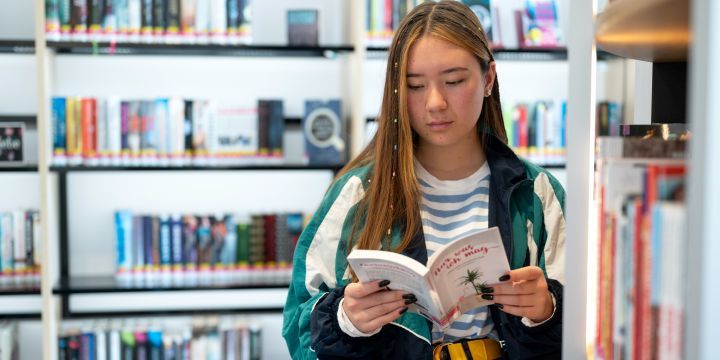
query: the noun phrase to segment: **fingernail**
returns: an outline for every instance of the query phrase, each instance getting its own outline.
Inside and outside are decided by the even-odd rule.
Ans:
[[[495,304],[496,307],[500,309],[503,309],[504,306],[501,304]]]
[[[390,281],[388,280],[383,280],[379,282],[378,286],[380,287],[384,287],[390,284]]]
[[[502,281],[506,281],[510,279],[510,275],[507,274],[502,276],[499,279],[499,281],[504,282]]]
[[[481,289],[482,293],[493,293],[494,291],[495,290],[491,287],[484,287]]]
[[[482,297],[482,298],[486,300],[493,300],[493,295],[488,294],[484,294],[480,296]]]
[[[405,305],[408,305],[416,302],[418,300],[413,298],[414,299],[407,299],[404,301]]]
[[[406,294],[402,295],[403,300],[404,299],[413,300],[417,300],[416,296],[413,294]]]
[[[408,309],[408,307],[404,307],[404,308],[400,310],[399,314],[404,314]]]

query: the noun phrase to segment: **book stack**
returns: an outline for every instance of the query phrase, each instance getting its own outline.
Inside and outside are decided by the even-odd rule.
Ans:
[[[40,282],[40,263],[39,259],[40,253],[40,237],[39,211],[35,210],[18,210],[10,212],[0,212],[0,287],[6,287],[15,289],[27,287],[34,288],[38,287]]]
[[[668,125],[653,124],[640,126],[621,125],[620,132],[642,134],[647,137],[600,137],[597,141],[596,187],[599,211],[598,218],[597,311],[594,353],[601,359],[626,358],[653,358],[682,359],[683,349],[684,300],[680,289],[683,285],[685,262],[686,214],[684,199],[686,166],[683,158],[687,147],[686,132],[677,133],[667,132]]]
[[[160,215],[138,214],[128,211],[117,211],[115,215],[117,256],[117,269],[116,276],[120,283],[135,287],[159,287],[213,285],[284,285],[290,282],[294,249],[307,218],[301,213],[255,214],[243,216],[224,214],[215,216],[201,215]]]
[[[18,343],[18,326],[17,322],[5,321],[0,321],[0,360],[14,360],[20,358]]]
[[[112,1],[94,0],[46,0],[46,34],[50,41],[99,41],[131,43],[186,44],[248,44],[252,41],[250,0],[116,0]]]
[[[567,114],[565,101],[538,101],[534,103],[518,103],[505,108],[504,120],[509,144],[519,156],[539,165],[561,165],[566,163],[566,120]]]
[[[163,323],[158,320],[136,319],[114,320],[101,319],[69,325],[64,323],[58,338],[58,354],[60,359],[127,359],[131,360],[156,359],[174,360],[195,359],[225,359],[256,360],[261,358],[262,329],[259,324],[237,316],[212,317],[198,317],[190,319],[169,319]]]
[[[260,100],[256,106],[225,105],[211,100],[191,100],[174,97],[149,100],[124,100],[116,97],[102,98],[56,97],[52,99],[53,165],[60,166],[210,166],[277,165],[283,163],[283,140],[284,128],[283,105],[282,100]]]

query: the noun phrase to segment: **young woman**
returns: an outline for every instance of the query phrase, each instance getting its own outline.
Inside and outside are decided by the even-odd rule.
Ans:
[[[342,170],[297,244],[292,282],[284,312],[283,334],[293,358],[355,358],[376,359],[471,358],[560,358],[561,345],[562,290],[565,234],[564,190],[548,172],[517,157],[508,146],[501,113],[496,67],[486,37],[474,13],[456,0],[420,4],[402,21],[389,48],[386,80],[377,134],[365,150]],[[483,298],[494,300],[494,305],[471,310],[442,331],[417,314],[405,310],[415,299],[413,295],[387,289],[388,281],[358,283],[347,266],[346,256],[352,248],[385,250],[402,253],[424,263],[437,247],[493,225],[499,227],[512,271],[484,290]]]

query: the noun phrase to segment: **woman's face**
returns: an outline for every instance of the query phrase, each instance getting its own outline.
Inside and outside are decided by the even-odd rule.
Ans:
[[[491,62],[489,71],[483,74],[476,58],[469,52],[442,39],[432,36],[425,36],[420,39],[410,48],[407,72],[408,109],[410,114],[412,127],[419,136],[420,146],[443,147],[467,144],[478,141],[476,126],[482,108],[484,97],[492,87],[495,74],[495,64]]]

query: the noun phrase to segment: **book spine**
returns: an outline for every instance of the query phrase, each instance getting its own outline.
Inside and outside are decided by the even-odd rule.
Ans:
[[[180,9],[181,17],[180,24],[182,33],[185,38],[190,39],[194,39],[195,33],[195,29],[196,15],[197,7],[196,0],[180,0]]]
[[[89,20],[88,27],[90,35],[93,36],[97,39],[97,36],[102,32],[102,28],[104,11],[104,1],[100,0],[88,0]]]
[[[73,36],[78,40],[84,41],[87,32],[88,14],[88,5],[87,0],[72,0],[72,14]]]
[[[128,0],[128,26],[127,35],[130,41],[137,41],[142,29],[143,23],[143,11],[142,13],[143,5],[143,0]]]
[[[154,11],[153,0],[141,0],[141,27],[140,31],[144,39],[147,41],[152,38],[154,31],[154,26],[155,22],[154,17]]]
[[[54,156],[63,157],[65,156],[66,148],[66,110],[67,108],[66,99],[62,97],[55,97],[52,99],[53,141],[53,150]]]
[[[13,226],[14,233],[13,238],[14,262],[13,270],[16,275],[24,275],[27,268],[26,258],[25,225],[25,219],[24,212],[20,210],[12,212],[14,225]]]
[[[180,0],[167,0],[167,8],[166,23],[167,25],[166,32],[168,35],[175,36],[180,33],[180,21],[181,9]]]
[[[168,0],[153,0],[153,33],[156,39],[162,39],[164,38],[167,25],[166,20],[167,11],[166,7],[167,7]]]
[[[59,0],[58,5],[58,11],[60,31],[60,35],[61,39],[69,39],[73,29],[72,26],[72,11],[71,0]]]
[[[183,240],[183,230],[182,217],[176,214],[171,217],[171,221],[172,257],[173,271],[178,272],[182,270],[182,265],[185,260],[183,256],[183,251],[184,247]]]
[[[160,262],[164,270],[169,270],[169,268],[172,263],[172,249],[171,228],[171,224],[169,215],[161,215],[159,218],[159,225],[160,229],[159,234]]]
[[[45,17],[46,19],[45,30],[48,35],[59,35],[60,27],[59,0],[45,0]]]

